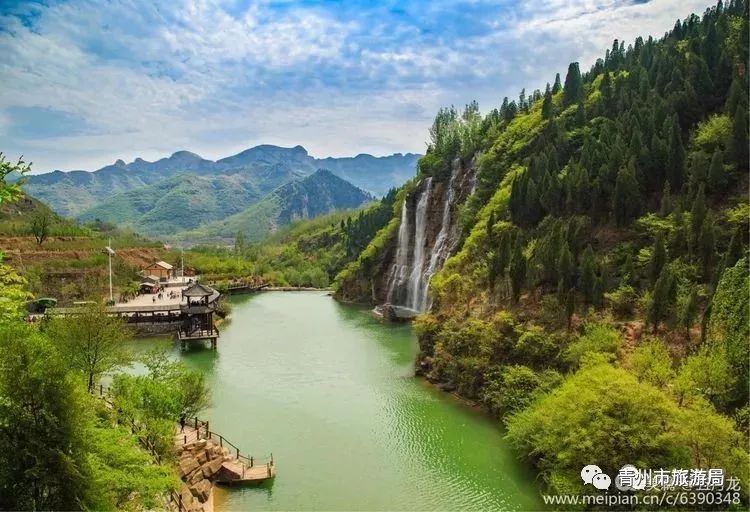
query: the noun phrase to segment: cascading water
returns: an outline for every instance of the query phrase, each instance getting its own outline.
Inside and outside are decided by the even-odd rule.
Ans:
[[[428,177],[425,182],[424,188],[416,207],[415,216],[415,239],[413,251],[412,266],[412,271],[409,278],[407,298],[407,303],[406,307],[419,311],[424,311],[421,309],[423,301],[426,297],[428,282],[424,273],[425,246],[427,239],[428,208],[430,201],[432,190],[432,177]]]
[[[395,260],[388,277],[387,300],[391,305],[423,313],[430,307],[431,299],[428,292],[429,283],[432,276],[440,269],[454,247],[457,236],[457,229],[451,217],[458,198],[456,190],[457,178],[461,173],[461,167],[457,165],[451,174],[450,180],[436,196],[434,190],[439,190],[440,183],[433,183],[433,177],[425,178],[412,193],[416,196],[405,199],[402,210]],[[429,218],[437,205],[442,205],[442,216]]]
[[[417,308],[414,308],[420,311],[426,311],[431,306],[431,300],[427,292],[427,287],[432,276],[442,265],[446,260],[451,249],[450,236],[452,230],[451,217],[451,209],[455,200],[454,183],[457,175],[454,171],[451,176],[447,189],[447,197],[444,203],[441,228],[434,245],[428,266],[424,275],[425,289]]]

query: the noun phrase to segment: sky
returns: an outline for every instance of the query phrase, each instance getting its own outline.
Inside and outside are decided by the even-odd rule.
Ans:
[[[577,60],[586,71],[616,38],[631,43],[637,35],[658,37],[691,12],[702,13],[709,4],[704,0],[576,0],[496,1],[474,0],[341,1],[157,0],[0,0],[0,150],[12,160],[23,155],[36,172],[77,169],[93,170],[120,159],[130,162],[138,156],[151,161],[184,149],[214,160],[262,143],[286,146],[303,145],[314,157],[424,152],[428,128],[439,107],[477,101],[484,112],[499,105],[504,97],[516,98],[521,89],[542,89],[559,72],[563,78],[569,62]]]

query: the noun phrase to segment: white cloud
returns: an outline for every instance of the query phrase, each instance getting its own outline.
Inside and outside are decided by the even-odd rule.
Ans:
[[[540,88],[575,59],[586,69],[616,37],[630,42],[638,35],[660,35],[672,26],[676,18],[705,9],[705,0],[657,0],[641,5],[608,0],[548,0],[502,8],[492,3],[412,2],[396,5],[404,12],[394,13],[391,5],[339,5],[333,8],[254,3],[239,13],[236,4],[214,0],[114,0],[105,4],[94,0],[72,0],[41,8],[31,27],[12,16],[0,16],[0,55],[0,149],[26,155],[37,162],[37,171],[53,168],[94,168],[119,158],[156,158],[184,147],[214,159],[257,143],[302,144],[317,156],[423,150],[430,119],[439,106],[479,100],[482,107],[496,106],[504,95],[515,96],[521,88]],[[35,107],[67,113],[86,122],[85,132],[31,140],[13,135],[13,117],[7,114],[10,107]]]

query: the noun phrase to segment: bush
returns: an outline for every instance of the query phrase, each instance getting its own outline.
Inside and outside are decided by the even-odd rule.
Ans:
[[[733,427],[730,420],[717,414],[705,404],[688,409],[679,409],[667,394],[644,382],[640,382],[630,373],[607,364],[595,364],[583,368],[565,380],[561,386],[536,400],[532,405],[509,419],[507,437],[514,446],[533,460],[553,493],[585,491],[579,475],[581,468],[589,464],[598,464],[606,474],[615,475],[624,464],[632,464],[641,468],[720,467],[730,476],[736,476],[746,483],[748,458],[743,437]]]
[[[613,360],[621,345],[621,337],[619,332],[612,327],[604,323],[592,323],[586,325],[584,329],[584,334],[570,344],[565,352],[565,358],[572,366],[576,367],[580,365],[582,357],[588,353],[602,353],[608,360]]]

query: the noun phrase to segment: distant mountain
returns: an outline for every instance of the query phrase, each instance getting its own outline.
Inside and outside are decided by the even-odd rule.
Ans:
[[[249,241],[259,240],[279,228],[296,220],[312,218],[339,209],[356,208],[375,199],[372,195],[358,188],[325,169],[320,169],[309,176],[284,184],[259,201],[240,212],[218,221],[208,223],[197,229],[178,234],[177,238],[185,241],[198,242],[230,243],[241,231]]]
[[[132,229],[145,235],[162,236],[197,227],[205,223],[221,219],[241,211],[281,185],[304,175],[283,166],[275,166],[271,169],[254,168],[244,173],[209,175],[180,174],[130,191],[111,196],[78,216],[79,220],[86,221],[101,220]]]
[[[328,168],[334,174],[375,195],[384,195],[390,187],[398,186],[415,175],[416,163],[420,155],[408,153],[381,157],[361,155],[351,158],[335,158],[315,159],[301,146],[286,148],[270,145],[260,145],[216,161],[208,160],[188,151],[179,151],[166,158],[151,162],[139,158],[128,164],[121,160],[93,172],[79,171],[64,172],[60,171],[30,176],[25,186],[27,192],[45,202],[61,215],[90,217],[89,212],[107,213],[104,200],[115,199],[122,207],[122,211],[132,208],[141,216],[147,213],[145,206],[123,206],[121,194],[138,191],[137,201],[142,201],[144,194],[163,192],[168,183],[162,184],[158,190],[140,190],[169,178],[191,175],[209,178],[210,183],[218,176],[233,176],[241,187],[249,191],[247,198],[240,192],[237,200],[252,201],[252,191],[257,189],[256,199],[267,193],[263,184],[273,184],[272,188],[300,176],[310,175],[320,168]],[[242,202],[237,205],[238,211],[251,203]],[[128,223],[135,225],[139,220],[129,218]],[[162,197],[152,196],[153,202],[159,201]],[[226,183],[227,179],[223,177],[218,184]]]

